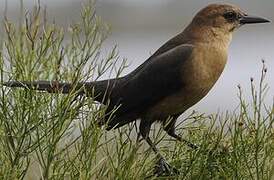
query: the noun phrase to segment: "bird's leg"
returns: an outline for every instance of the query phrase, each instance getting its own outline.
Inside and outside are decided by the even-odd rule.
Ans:
[[[140,128],[139,126],[140,134],[146,141],[152,149],[154,152],[159,158],[158,164],[155,168],[155,174],[158,176],[165,174],[170,174],[173,172],[177,173],[178,175],[178,170],[177,170],[169,165],[164,158],[159,152],[155,145],[151,140],[149,136],[149,132],[152,124],[153,123],[148,121],[142,120],[141,119]]]
[[[169,136],[173,137],[177,140],[184,143],[190,147],[197,150],[198,146],[185,139],[181,137],[175,133],[175,127],[176,121],[178,116],[175,116],[171,118],[168,118],[166,123],[164,125],[164,129],[167,133]]]
[[[149,145],[155,153],[156,154],[158,154],[159,153],[156,147],[152,141],[151,140],[149,136],[149,133],[152,123],[148,121],[142,120],[141,120],[139,128],[140,134],[139,133],[138,137],[142,136],[142,137]]]

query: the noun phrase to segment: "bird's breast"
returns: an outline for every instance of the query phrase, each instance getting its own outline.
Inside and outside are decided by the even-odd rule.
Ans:
[[[227,55],[226,51],[213,47],[207,46],[199,46],[194,48],[191,58],[183,64],[182,68],[181,77],[180,81],[182,82],[182,88],[177,92],[163,99],[148,111],[152,114],[158,118],[162,118],[166,117],[183,112],[195,104],[207,95],[207,94],[216,82],[220,76],[225,66],[227,59]]]
[[[204,94],[201,92],[207,92],[211,89],[218,79],[223,71],[226,63],[227,61],[227,49],[225,48],[221,48],[217,46],[202,45],[194,48],[192,55],[191,61],[187,62],[187,63],[182,69],[182,82],[185,83],[187,89],[188,88],[192,90],[192,91],[196,91],[200,94]]]

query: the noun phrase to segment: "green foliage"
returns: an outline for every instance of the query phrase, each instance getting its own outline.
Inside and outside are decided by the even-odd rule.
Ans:
[[[181,171],[180,179],[273,179],[274,142],[273,137],[274,105],[268,107],[264,102],[268,88],[264,81],[267,70],[263,62],[262,75],[257,90],[253,79],[251,79],[251,103],[247,103],[243,98],[243,92],[239,85],[239,96],[240,104],[238,108],[238,112],[230,113],[223,115],[212,115],[207,117],[201,116],[193,121],[189,122],[189,126],[195,127],[187,137],[190,137],[191,141],[200,143],[199,150],[188,150],[183,144],[176,144],[172,153],[168,152],[166,155],[170,157],[174,164]]]
[[[251,100],[248,104],[243,97],[243,90],[239,87],[239,103],[238,112],[207,116],[194,112],[184,119],[177,129],[180,133],[184,133],[184,138],[198,145],[198,149],[194,150],[182,143],[172,140],[156,126],[151,133],[152,138],[168,161],[179,170],[180,174],[173,174],[168,177],[154,177],[153,172],[157,158],[144,142],[136,142],[136,123],[114,131],[108,132],[97,126],[96,121],[104,117],[105,106],[99,105],[90,98],[76,96],[77,92],[73,91],[69,95],[43,93],[25,89],[14,89],[0,86],[0,179],[146,179],[273,179],[274,133],[273,129],[274,105],[270,106],[263,103],[267,87],[264,81],[267,70],[264,64],[258,89],[256,89],[253,78],[251,82]],[[0,83],[13,79],[23,81],[43,80],[64,81],[73,82],[97,80],[110,73],[119,76],[125,66],[125,61],[117,64],[119,58],[115,47],[106,56],[102,56],[101,47],[108,33],[108,27],[96,15],[93,8],[93,3],[88,3],[83,6],[80,23],[71,25],[69,29],[64,29],[53,23],[49,23],[45,14],[40,7],[35,7],[31,13],[21,13],[26,15],[18,24],[10,22],[6,16],[4,23],[5,34],[0,51]]]

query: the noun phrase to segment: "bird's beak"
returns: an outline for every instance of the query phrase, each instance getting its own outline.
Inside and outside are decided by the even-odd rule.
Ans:
[[[246,15],[240,18],[240,24],[248,24],[263,23],[269,23],[270,21],[264,18],[253,16]]]

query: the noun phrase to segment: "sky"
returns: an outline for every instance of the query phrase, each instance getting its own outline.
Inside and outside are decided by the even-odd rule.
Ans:
[[[130,66],[125,73],[130,72],[143,62],[156,50],[165,42],[183,30],[187,25],[198,10],[210,3],[221,2],[225,1],[194,0],[97,0],[96,7],[97,14],[102,17],[104,21],[111,25],[112,32],[105,44],[104,48],[109,49],[117,44],[120,56],[128,59]],[[273,101],[274,89],[274,23],[262,25],[253,25],[242,27],[234,35],[229,51],[229,56],[228,63],[221,77],[210,93],[200,102],[192,108],[201,112],[212,113],[225,110],[232,111],[237,108],[238,100],[237,93],[238,95],[237,85],[241,84],[245,92],[249,92],[250,82],[250,77],[254,77],[258,81],[261,65],[261,59],[265,59],[268,69],[268,74],[267,81],[270,86],[269,95],[267,100],[270,104]],[[66,27],[71,22],[78,21],[81,8],[82,0],[41,0],[42,6],[47,6],[49,16],[58,23]],[[255,0],[230,0],[225,2],[239,5],[243,9],[250,14],[261,16],[274,21],[274,0],[265,0],[261,1]],[[19,0],[8,0],[8,16],[15,19],[19,17]],[[36,0],[23,0],[25,7],[30,8],[35,4]],[[4,14],[5,0],[0,0],[0,14]]]
[[[150,1],[126,0],[113,1],[109,0],[102,0],[97,5],[98,12],[107,22],[111,22],[113,32],[108,41],[111,44],[118,44],[120,54],[127,58],[131,64],[131,68],[127,71],[129,72],[144,61],[165,42],[182,31],[184,27],[188,25],[195,13],[210,3],[220,2],[222,1],[194,0],[163,0],[159,1],[155,0]],[[264,25],[254,25],[242,27],[234,35],[229,51],[229,59],[223,74],[214,87],[206,97],[190,110],[196,110],[208,113],[223,112],[227,110],[231,112],[238,107],[238,90],[237,86],[240,84],[245,92],[247,98],[250,98],[250,77],[255,77],[257,83],[261,66],[261,60],[265,59],[269,71],[267,81],[271,87],[267,100],[270,105],[273,100],[274,72],[274,45],[274,28],[273,24],[268,24]],[[260,1],[256,0],[240,0],[236,1],[227,1],[225,2],[239,5],[242,9],[250,14],[265,17],[274,20],[274,0],[268,0]]]

